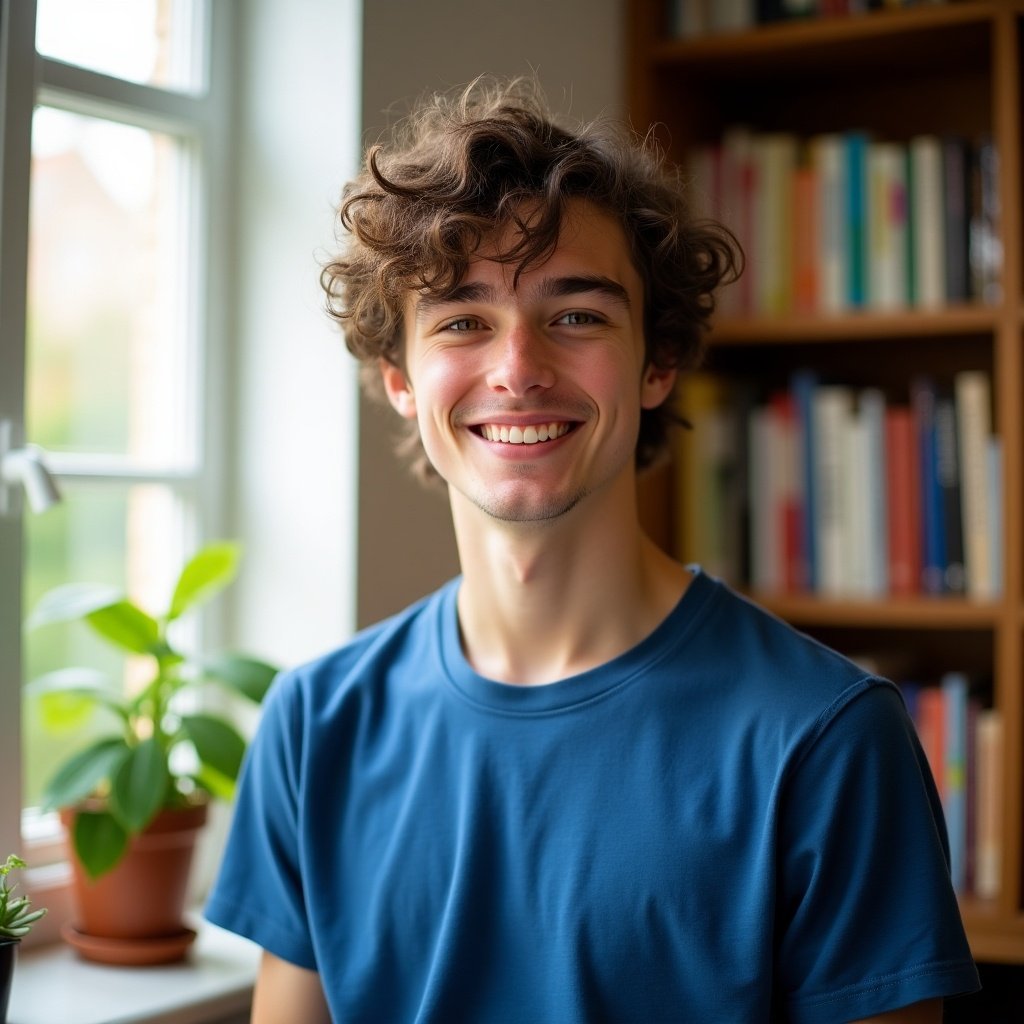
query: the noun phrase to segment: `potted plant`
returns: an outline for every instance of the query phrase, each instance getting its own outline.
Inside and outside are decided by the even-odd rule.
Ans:
[[[66,584],[45,594],[29,619],[29,629],[78,619],[125,654],[145,656],[149,663],[147,682],[135,693],[125,694],[122,687],[89,668],[66,668],[35,679],[29,689],[42,704],[44,720],[52,727],[77,726],[103,707],[113,727],[60,764],[44,789],[44,808],[59,809],[69,835],[79,921],[62,929],[66,939],[88,958],[108,962],[156,963],[180,958],[195,935],[182,921],[193,844],[205,820],[209,798],[231,799],[246,744],[236,727],[222,716],[199,710],[195,696],[211,682],[259,704],[277,671],[274,665],[235,652],[200,658],[185,653],[172,640],[174,622],[230,584],[237,571],[239,546],[223,541],[205,546],[183,567],[164,613],[154,616],[112,588],[91,584]]]
[[[8,877],[13,870],[26,868],[25,862],[15,855],[9,855],[0,868],[0,1024],[6,1024],[8,1003],[13,980],[13,974],[17,949],[23,937],[28,934],[33,924],[46,913],[45,909],[32,910],[28,896],[14,897],[15,886],[8,883]]]

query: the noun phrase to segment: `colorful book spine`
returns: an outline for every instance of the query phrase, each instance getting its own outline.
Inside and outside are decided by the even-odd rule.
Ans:
[[[844,135],[847,237],[847,279],[846,284],[848,305],[856,309],[866,305],[867,297],[868,233],[867,174],[867,160],[868,136],[861,132],[849,132]]]

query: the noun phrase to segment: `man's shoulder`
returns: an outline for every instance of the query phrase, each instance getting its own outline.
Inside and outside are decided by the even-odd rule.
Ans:
[[[804,632],[754,601],[722,585],[710,631],[704,636],[708,647],[707,655],[718,667],[720,671],[750,693],[757,693],[778,707],[790,704],[806,712],[823,711],[835,702],[847,699],[863,689],[886,684],[868,663],[842,653]]]
[[[310,701],[318,705],[348,690],[372,688],[384,669],[389,671],[415,665],[423,668],[433,656],[444,607],[455,585],[454,580],[438,590],[379,622],[361,629],[340,645],[282,673],[275,682],[274,689],[284,699]]]

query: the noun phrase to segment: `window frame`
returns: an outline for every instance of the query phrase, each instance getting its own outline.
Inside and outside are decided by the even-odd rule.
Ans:
[[[0,0],[0,329],[0,418],[13,421],[15,446],[24,441],[26,358],[27,283],[32,115],[37,104],[168,133],[192,149],[187,253],[181,254],[188,272],[190,361],[188,389],[195,406],[193,459],[185,465],[142,465],[126,457],[52,453],[45,460],[56,479],[115,484],[156,483],[180,493],[195,507],[195,541],[223,533],[227,515],[225,487],[230,404],[218,399],[227,376],[231,315],[227,298],[231,293],[228,243],[233,225],[230,184],[233,168],[231,123],[236,0],[206,0],[203,12],[202,91],[184,92],[135,83],[40,55],[35,48],[36,0]],[[44,863],[62,850],[57,819],[26,815],[22,807],[21,687],[23,670],[22,622],[27,610],[21,607],[24,575],[23,497],[15,493],[11,513],[0,518],[0,609],[15,609],[0,616],[0,752],[0,851],[21,850],[32,865]],[[52,912],[31,935],[40,942],[54,936],[67,904],[68,866],[60,864],[30,873],[32,891]],[[202,624],[203,641],[218,642],[224,631],[214,608]]]

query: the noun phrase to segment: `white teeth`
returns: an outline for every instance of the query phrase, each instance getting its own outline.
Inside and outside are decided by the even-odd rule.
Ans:
[[[489,441],[513,444],[533,444],[559,438],[568,432],[569,424],[562,422],[554,422],[546,424],[530,425],[525,427],[490,424],[483,424],[479,429],[483,437]]]

